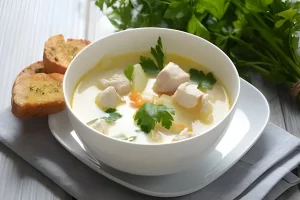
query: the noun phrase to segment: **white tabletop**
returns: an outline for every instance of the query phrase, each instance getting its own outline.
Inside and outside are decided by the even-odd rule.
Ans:
[[[101,20],[107,20],[102,15],[98,8],[94,5],[94,1],[84,0],[0,0],[0,93],[2,97],[0,100],[0,109],[10,105],[11,91],[12,85],[19,72],[25,67],[37,61],[42,60],[43,49],[44,43],[50,36],[61,33],[67,38],[86,38],[92,41],[109,32],[110,27],[104,27],[100,26]],[[33,200],[52,199],[69,200],[73,198],[46,177],[15,154],[0,142],[0,199],[11,200],[28,199]],[[273,86],[267,86],[260,80],[256,79],[253,84],[259,88],[265,95],[269,101],[271,109],[271,121],[299,137],[300,135],[300,124],[296,124],[300,116],[300,112],[295,109],[287,95]],[[300,194],[298,188],[294,187],[287,191],[278,199],[282,200],[289,199],[300,199]]]

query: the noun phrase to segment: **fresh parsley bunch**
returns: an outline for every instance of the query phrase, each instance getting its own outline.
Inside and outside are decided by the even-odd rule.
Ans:
[[[240,75],[250,82],[249,71],[255,71],[259,73],[268,81],[275,84],[282,84],[291,89],[292,96],[299,99],[300,83],[300,58],[297,52],[299,39],[297,33],[300,29],[300,3],[289,0],[284,1],[280,0],[97,0],[96,5],[103,11],[114,26],[119,30],[123,30],[128,28],[147,27],[166,27],[185,31],[209,40],[223,50],[231,59],[237,67]]]

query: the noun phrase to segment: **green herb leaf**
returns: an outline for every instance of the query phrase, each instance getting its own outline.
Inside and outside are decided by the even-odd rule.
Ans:
[[[273,79],[273,83],[275,79],[276,81],[276,83],[280,84],[285,82],[286,80],[286,78],[285,73],[279,71],[273,70],[270,72],[270,76],[267,76],[266,79],[267,81],[272,82]]]
[[[202,0],[200,1],[199,1],[197,6],[207,10],[208,11],[215,17],[220,20],[224,15],[226,11],[230,4],[230,1],[226,0],[219,0],[215,1],[211,0]]]
[[[99,118],[95,118],[97,119],[94,119],[86,123],[87,125],[91,125],[95,123]]]
[[[267,6],[273,2],[273,0],[246,0],[246,8],[247,8],[252,11],[255,12],[263,12],[269,9],[268,8]]]
[[[276,28],[280,28],[287,20],[288,19],[282,19],[277,21],[276,20],[275,26]]]
[[[227,43],[229,39],[229,38],[228,36],[224,36],[220,34],[215,34],[216,38],[215,42],[217,46],[223,50],[227,49],[226,48]]]
[[[199,71],[195,69],[190,69],[189,73],[190,75],[190,79],[198,84],[198,89],[212,89],[213,86],[216,82],[217,81],[212,72],[210,72],[206,74],[202,71]]]
[[[148,133],[155,128],[155,123],[160,123],[164,128],[169,129],[172,125],[172,123],[174,120],[172,115],[175,115],[175,112],[173,108],[168,108],[167,106],[161,105],[157,105],[150,103],[145,103],[136,113],[134,117],[134,119],[137,123],[138,127],[139,125],[141,129],[143,132]]]
[[[113,113],[117,111],[115,108],[110,108],[105,111],[107,113]]]
[[[280,19],[279,20],[275,22],[275,27],[277,28],[281,28],[284,24],[287,21],[291,21],[289,22],[293,23],[294,16],[297,14],[297,10],[295,9],[289,8],[291,9],[286,10],[276,14],[276,16],[280,16],[282,18]]]
[[[192,16],[188,23],[187,30],[188,32],[196,35],[201,37],[205,39],[210,39],[210,33],[204,25],[197,19],[195,15],[192,15]]]
[[[155,49],[152,47],[151,48],[151,53],[154,57],[156,61],[157,65],[157,66],[159,69],[163,69],[164,65],[165,58],[164,54],[163,49],[161,38],[162,37],[159,37]]]
[[[110,108],[105,111],[105,112],[109,114],[110,115],[101,118],[102,120],[103,118],[106,122],[111,123],[121,118],[122,116],[121,114],[117,113],[117,110],[113,108]]]
[[[165,60],[165,56],[163,50],[161,38],[159,37],[157,41],[157,46],[156,44],[155,48],[151,47],[151,54],[152,54],[156,61],[156,63],[150,58],[148,57],[140,56],[140,63],[145,73],[152,74],[156,74],[163,69]]]
[[[113,113],[109,113],[109,116],[107,117],[102,117],[102,120],[103,118],[106,122],[110,123],[115,121],[121,118],[123,116],[120,114],[115,112]]]
[[[124,69],[124,73],[127,78],[131,81],[132,80],[132,76],[134,68],[134,65],[129,65]]]
[[[132,141],[136,140],[137,136],[131,136],[127,138],[128,141]]]
[[[133,136],[127,137],[123,134],[122,134],[116,138],[118,138],[118,139],[127,141],[131,142],[135,140],[136,140],[137,136]]]
[[[216,1],[208,0],[138,0],[134,1],[122,0],[96,0],[96,4],[104,13],[112,23],[119,30],[123,30],[128,28],[151,27],[165,27],[187,32],[206,39],[220,48],[233,62],[237,68],[240,76],[250,78],[250,72],[255,72],[260,74],[269,81],[275,84],[280,83],[296,91],[289,94],[298,95],[296,99],[300,99],[300,92],[293,87],[300,79],[300,73],[299,38],[298,33],[300,30],[300,3],[295,1],[267,0],[220,0]],[[144,71],[152,74],[156,74],[160,71],[159,64],[150,58],[141,57],[141,61]],[[212,81],[204,81],[205,84],[201,84],[200,87],[210,87]],[[213,80],[212,75],[206,74],[206,78],[211,76]],[[157,48],[153,48],[156,52]]]
[[[106,122],[111,123],[121,118],[123,116],[115,111],[117,111],[117,110],[113,108],[110,108],[105,111],[105,112],[109,114],[108,116],[102,117],[101,118],[102,120],[103,118]],[[95,123],[99,118],[97,118],[92,120],[88,122],[87,121],[87,125],[91,125]]]
[[[141,56],[140,57],[140,63],[145,73],[150,74],[156,74],[160,72],[160,70],[152,59],[147,57]]]
[[[295,9],[289,8],[291,9],[286,10],[276,14],[277,15],[283,17],[284,19],[293,20],[294,16],[297,14],[297,10]]]
[[[169,3],[167,10],[164,12],[164,16],[163,16],[168,22],[172,24],[173,28],[177,28],[184,27],[186,26],[186,22],[190,17],[192,12],[192,8],[190,4],[190,0],[179,0],[175,1],[170,1],[170,5]],[[181,9],[184,8],[186,9]]]
[[[98,0],[95,2],[95,6],[96,4],[102,11],[103,9],[104,1],[106,0]]]
[[[244,26],[245,28],[247,24],[248,23],[245,17],[245,14],[238,9],[237,10],[236,8],[235,13],[237,17],[237,20],[235,21],[233,21],[233,25],[235,29],[235,31],[238,31],[243,30]]]

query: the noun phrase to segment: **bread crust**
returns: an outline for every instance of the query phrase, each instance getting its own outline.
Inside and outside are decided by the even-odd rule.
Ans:
[[[12,90],[12,102],[11,100],[12,108],[12,113],[17,117],[23,119],[34,117],[39,117],[57,113],[65,109],[65,102],[62,89],[62,84],[64,75],[57,73],[47,74],[43,73],[43,63],[39,61],[27,67],[23,70],[19,74],[14,83]]]
[[[70,63],[75,56],[84,48],[91,43],[89,40],[79,39],[69,39],[65,40],[64,36],[61,34],[57,35],[55,35],[49,38],[45,43],[44,47],[43,60],[45,68],[45,72],[48,73],[56,73],[65,74],[66,71]]]
[[[26,75],[32,75],[38,73],[44,73],[44,65],[42,61],[38,61],[38,62],[32,64],[25,68],[19,73],[18,77]]]
[[[74,57],[84,48],[91,43],[89,40],[79,39],[74,39],[70,38],[66,40],[62,34],[58,34],[51,37],[45,42],[43,56],[43,61],[39,61],[28,66],[21,71],[16,78],[12,88],[12,95],[11,99],[12,113],[17,117],[23,119],[34,117],[39,117],[57,113],[65,109],[66,106],[63,93],[62,86],[63,79],[67,68]]]
[[[42,61],[38,61],[26,67],[18,74],[16,79],[13,85],[12,90],[13,91],[14,86],[18,79],[20,79],[22,77],[35,74],[40,73],[44,73],[44,65]]]

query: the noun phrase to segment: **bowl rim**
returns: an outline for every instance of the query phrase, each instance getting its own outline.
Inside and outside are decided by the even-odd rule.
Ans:
[[[158,146],[177,145],[181,143],[185,143],[195,139],[201,136],[206,134],[214,129],[218,126],[230,115],[234,112],[240,95],[240,79],[239,74],[236,67],[230,58],[217,46],[211,42],[199,36],[186,32],[179,30],[169,28],[157,27],[143,27],[139,28],[131,28],[124,30],[114,32],[101,37],[92,42],[81,50],[72,60],[69,65],[65,73],[63,81],[63,90],[64,98],[66,101],[66,107],[76,120],[84,126],[95,134],[99,134],[101,136],[105,137],[109,140],[120,142],[124,144],[140,146],[151,146],[155,147]],[[237,94],[235,99],[231,106],[230,110],[226,114],[223,118],[202,133],[192,137],[182,140],[166,143],[155,143],[151,144],[135,143],[130,142],[111,137],[105,134],[100,133],[80,120],[74,112],[70,105],[70,102],[66,100],[69,99],[65,91],[67,77],[71,75],[69,75],[70,68],[72,68],[73,64],[78,56],[83,53],[89,48],[104,39],[126,32],[131,32],[149,30],[166,31],[175,32],[186,35],[189,37],[193,37],[199,40],[202,40],[202,42],[207,43],[220,52],[220,54],[226,58],[233,67],[234,76],[237,80]]]

